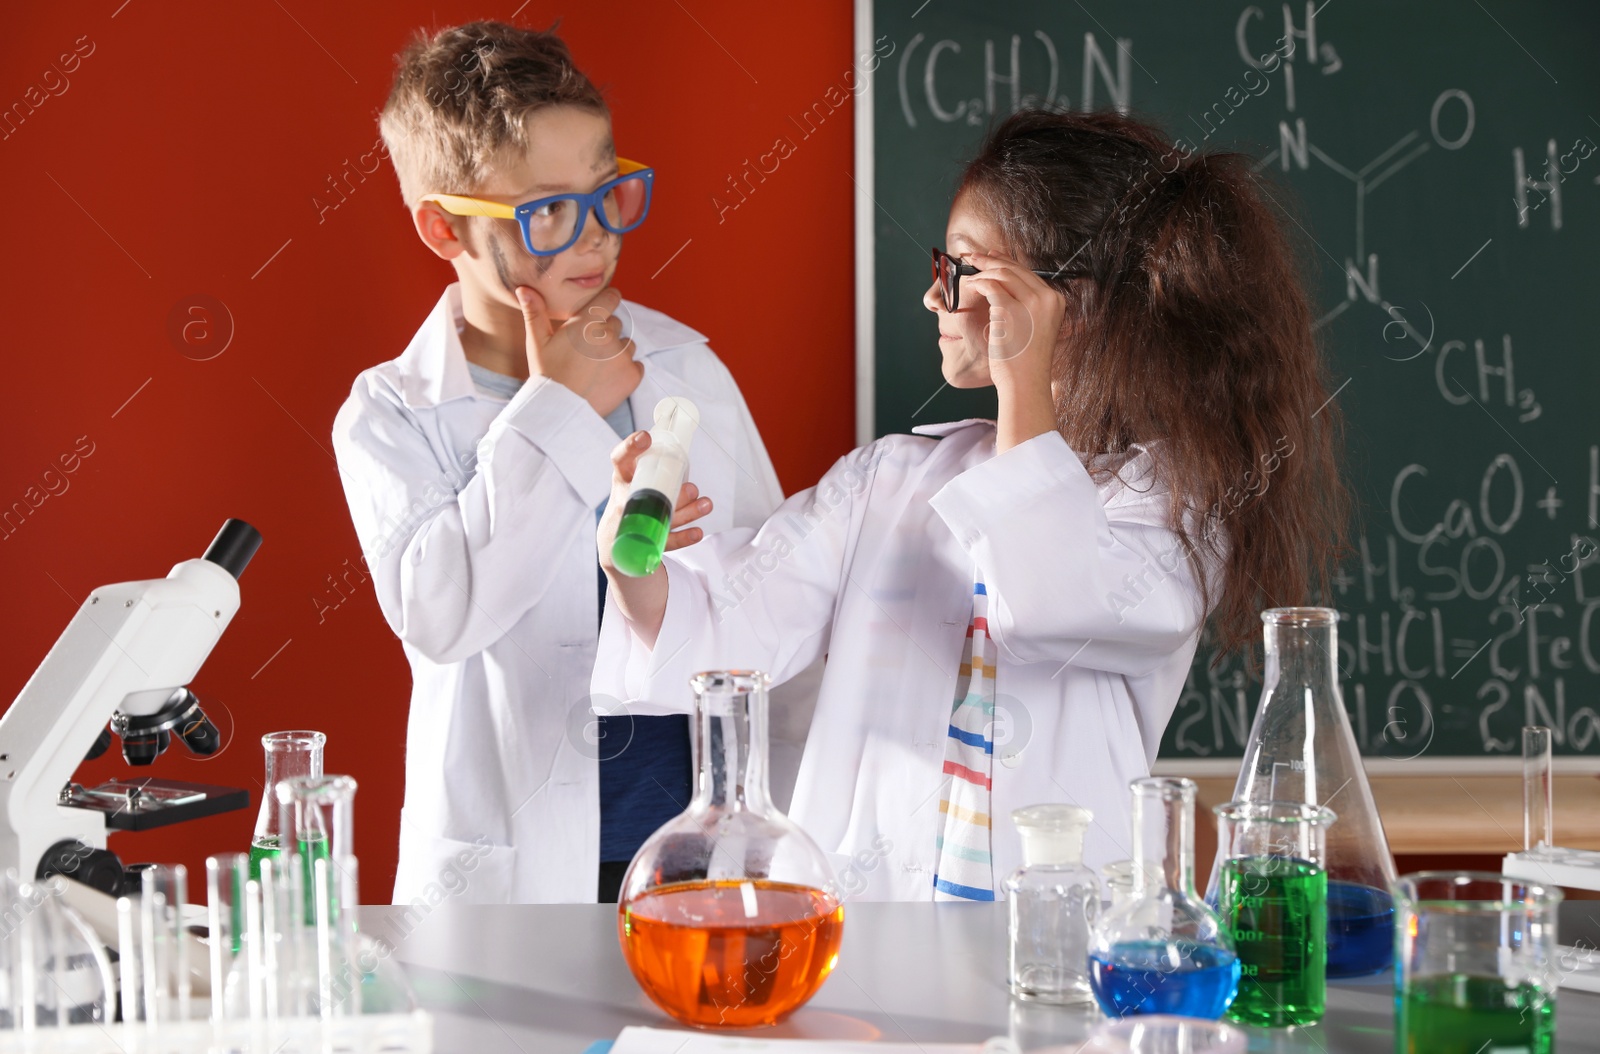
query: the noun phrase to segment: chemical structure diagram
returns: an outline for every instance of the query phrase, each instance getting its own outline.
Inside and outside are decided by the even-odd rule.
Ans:
[[[1345,298],[1315,322],[1314,328],[1321,330],[1361,298],[1381,308],[1391,320],[1384,328],[1384,339],[1394,336],[1415,341],[1419,349],[1396,361],[1406,361],[1424,354],[1432,345],[1434,326],[1431,311],[1427,311],[1429,330],[1426,336],[1417,330],[1402,310],[1381,294],[1378,253],[1366,251],[1365,227],[1367,198],[1393,177],[1435,147],[1452,152],[1466,146],[1475,131],[1476,114],[1472,96],[1459,88],[1448,88],[1435,97],[1427,122],[1432,141],[1423,138],[1420,128],[1411,130],[1356,170],[1334,158],[1310,139],[1304,117],[1293,116],[1279,119],[1279,146],[1255,164],[1258,172],[1276,164],[1282,173],[1309,169],[1313,160],[1352,183],[1354,190],[1353,254],[1341,260],[1317,241],[1317,245],[1343,272],[1346,282]],[[1327,76],[1344,68],[1331,41],[1317,41],[1316,8],[1307,2],[1302,26],[1296,26],[1291,4],[1282,4],[1284,35],[1278,39],[1299,44],[1282,65],[1285,110],[1294,116],[1296,108],[1296,66],[1302,61]],[[1240,50],[1247,63],[1256,65],[1247,42],[1251,22],[1264,18],[1260,7],[1246,7],[1235,28]]]
[[[1436,386],[1442,398],[1452,405],[1500,403],[1516,412],[1519,425],[1538,419],[1543,411],[1532,389],[1516,387],[1511,335],[1502,333],[1497,354],[1476,337],[1471,344],[1476,368],[1476,394],[1448,372],[1450,356],[1468,351],[1466,341],[1450,340],[1434,346],[1436,325],[1430,308],[1419,300],[1428,332],[1421,332],[1402,308],[1383,296],[1379,278],[1379,255],[1367,249],[1365,227],[1368,196],[1430,150],[1458,151],[1470,143],[1476,127],[1476,110],[1471,94],[1458,87],[1446,88],[1435,97],[1428,114],[1426,139],[1420,127],[1408,132],[1357,169],[1340,162],[1310,139],[1304,118],[1296,115],[1296,67],[1331,75],[1344,67],[1331,41],[1317,39],[1317,7],[1307,0],[1300,26],[1290,3],[1282,4],[1284,33],[1278,42],[1290,44],[1281,67],[1287,116],[1278,121],[1279,146],[1255,165],[1258,172],[1276,164],[1282,173],[1308,169],[1314,161],[1348,181],[1354,188],[1353,254],[1340,259],[1320,243],[1316,243],[1345,276],[1345,298],[1317,320],[1313,328],[1322,329],[1360,299],[1378,306],[1390,320],[1383,328],[1384,343],[1406,346],[1406,354],[1385,356],[1394,361],[1408,361],[1434,350]],[[1553,137],[1546,141],[1543,179],[1530,174],[1530,163],[1521,145],[1512,149],[1513,201],[1519,230],[1547,218],[1552,232],[1563,229],[1562,185],[1598,147],[1585,135],[1563,153]],[[1260,8],[1252,6],[1242,10],[1235,28],[1239,51],[1249,66],[1261,68],[1249,43],[1250,30],[1266,17]],[[1465,271],[1494,240],[1489,237],[1450,277]]]

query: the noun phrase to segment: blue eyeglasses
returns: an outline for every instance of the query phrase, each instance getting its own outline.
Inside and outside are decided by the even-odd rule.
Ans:
[[[526,249],[535,256],[555,256],[576,244],[591,211],[603,229],[620,235],[639,226],[648,215],[654,178],[653,169],[633,161],[618,158],[619,177],[603,184],[590,193],[572,193],[556,195],[513,206],[477,198],[446,194],[428,194],[419,200],[437,203],[444,211],[461,216],[480,215],[518,221]]]

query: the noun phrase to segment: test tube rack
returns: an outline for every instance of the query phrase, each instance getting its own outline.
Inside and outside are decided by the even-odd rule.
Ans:
[[[1600,851],[1547,846],[1507,854],[1503,859],[1502,872],[1506,877],[1564,887],[1600,892]],[[1580,991],[1600,992],[1600,947],[1560,945],[1557,951],[1557,967],[1561,974],[1559,986]]]

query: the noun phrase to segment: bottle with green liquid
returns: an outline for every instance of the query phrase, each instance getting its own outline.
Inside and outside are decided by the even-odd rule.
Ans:
[[[266,771],[263,795],[250,848],[250,877],[259,881],[261,876],[261,860],[280,856],[282,844],[280,807],[274,790],[280,782],[300,776],[320,777],[323,773],[323,758],[326,740],[325,733],[306,730],[271,732],[262,737]]]
[[[650,431],[651,445],[638,462],[613,546],[612,560],[618,570],[631,577],[644,577],[652,573],[661,563],[677,497],[687,477],[690,441],[699,423],[699,411],[692,402],[682,397],[668,397],[657,404],[654,413],[654,425]]]

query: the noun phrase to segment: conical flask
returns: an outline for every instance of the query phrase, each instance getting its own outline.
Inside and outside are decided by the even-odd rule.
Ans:
[[[325,733],[309,730],[293,730],[268,733],[261,739],[265,760],[265,776],[264,789],[250,848],[250,877],[259,880],[262,859],[279,857],[283,847],[276,787],[282,781],[298,777],[319,777],[323,775],[323,757],[326,741]]]
[[[640,848],[623,879],[617,927],[623,956],[640,986],[659,1007],[680,1021],[703,1028],[748,1028],[776,1024],[810,999],[833,969],[842,939],[843,909],[827,859],[812,840],[772,804],[768,790],[767,676],[752,670],[700,673],[690,680],[695,692],[693,745],[698,771],[694,795],[684,812],[658,829]]]
[[[1263,695],[1251,729],[1233,798],[1238,802],[1292,801],[1332,809],[1340,819],[1327,830],[1326,861],[1328,889],[1327,977],[1350,977],[1386,970],[1393,958],[1393,906],[1389,890],[1397,875],[1342,698],[1337,677],[1337,612],[1327,608],[1299,607],[1264,611],[1265,655]],[[1208,898],[1216,898],[1221,851],[1208,882]]]

